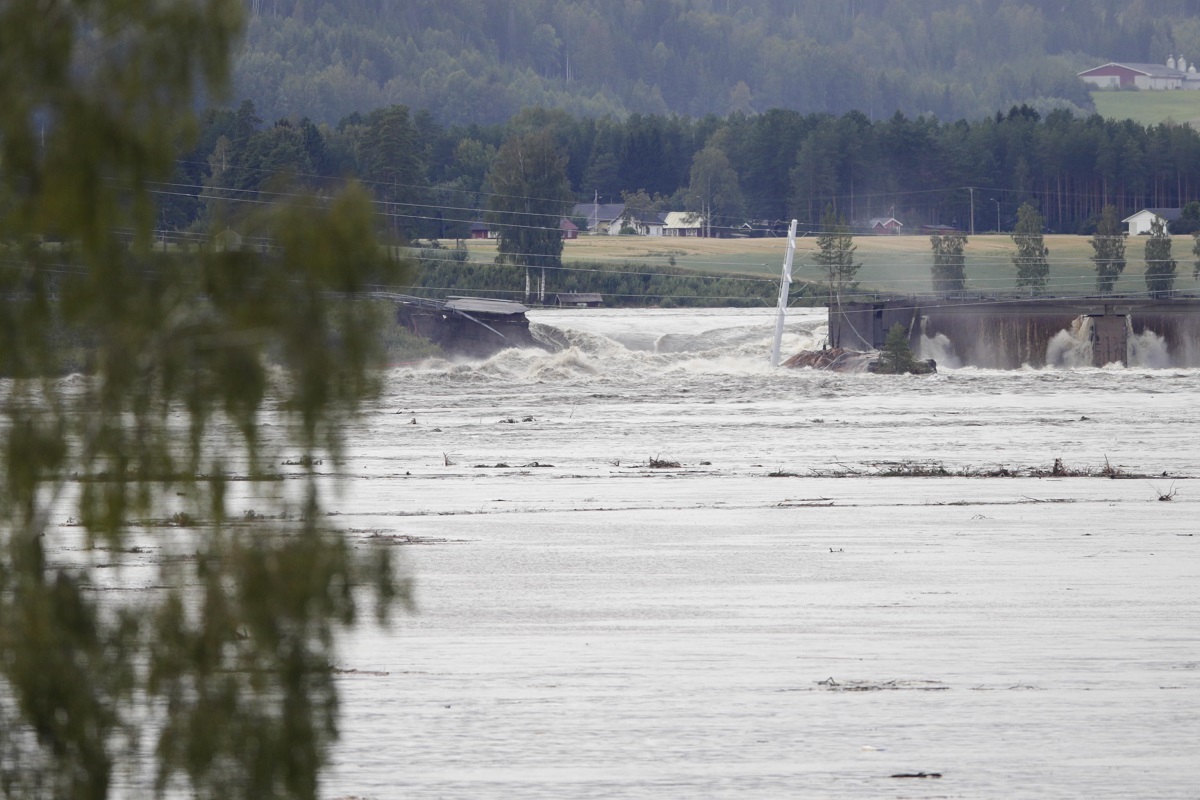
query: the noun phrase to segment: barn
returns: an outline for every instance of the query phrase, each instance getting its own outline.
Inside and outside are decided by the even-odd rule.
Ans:
[[[1128,63],[1111,62],[1102,66],[1077,73],[1078,77],[1088,83],[1101,88],[1132,88],[1152,90],[1170,90],[1184,88],[1187,73],[1172,66],[1156,64]]]

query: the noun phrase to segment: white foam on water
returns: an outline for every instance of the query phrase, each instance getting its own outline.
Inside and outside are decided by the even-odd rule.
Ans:
[[[924,360],[932,359],[936,362],[938,369],[958,369],[963,367],[961,360],[956,353],[952,342],[946,334],[938,333],[931,337],[923,333],[918,342],[918,357]]]
[[[1200,475],[1200,454],[1186,445],[1200,388],[1200,369],[952,369],[935,376],[885,376],[768,368],[774,317],[762,311],[575,310],[532,314],[564,346],[561,351],[513,350],[475,361],[432,360],[387,372],[382,397],[349,427],[329,512],[357,551],[370,553],[373,532],[428,542],[393,550],[415,580],[417,613],[399,615],[388,629],[365,625],[339,637],[340,735],[321,796],[477,800],[696,797],[737,800],[789,797],[1193,797],[1200,782],[1200,627],[1200,549],[1193,535],[1200,485],[1168,476]],[[1114,469],[1157,476],[1146,481],[1092,478],[874,477],[896,463],[942,464],[947,470],[1050,466],[1060,457],[1069,469]],[[806,311],[789,320],[783,353],[821,346],[824,318]],[[95,577],[142,590],[136,571],[100,570]],[[896,781],[891,774],[943,773],[937,781]],[[679,462],[679,468],[651,468],[657,456]],[[231,481],[233,494],[262,490]],[[1060,350],[1079,350],[1078,331]]]
[[[1047,344],[1046,365],[1052,367],[1067,368],[1093,367],[1093,348],[1091,338],[1093,323],[1091,317],[1081,316],[1073,321],[1070,330],[1059,331]]]
[[[1127,359],[1130,367],[1166,368],[1171,366],[1171,357],[1164,339],[1151,330],[1145,330],[1140,334],[1135,334],[1130,323],[1127,329]]]

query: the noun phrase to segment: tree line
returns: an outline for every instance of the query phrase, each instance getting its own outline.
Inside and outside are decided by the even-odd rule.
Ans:
[[[856,111],[837,116],[774,109],[761,113],[694,118],[635,114],[623,119],[574,117],[560,110],[526,109],[502,125],[442,125],[428,112],[395,105],[347,116],[334,125],[287,117],[266,125],[248,100],[235,110],[205,112],[196,145],[179,160],[175,178],[161,186],[160,230],[196,232],[236,226],[258,202],[295,190],[326,191],[352,177],[364,182],[374,195],[380,217],[395,236],[410,239],[465,238],[497,194],[523,194],[504,171],[503,147],[535,132],[552,143],[556,185],[538,187],[532,179],[523,195],[563,201],[553,211],[514,210],[528,227],[553,227],[570,202],[620,202],[660,210],[692,210],[703,214],[714,235],[778,231],[786,219],[799,219],[802,231],[817,232],[826,206],[844,216],[851,227],[873,217],[897,217],[911,233],[926,225],[970,231],[1013,231],[1021,204],[1034,203],[1049,231],[1092,234],[1106,205],[1123,217],[1145,207],[1181,207],[1200,196],[1200,134],[1190,126],[1165,123],[1150,126],[1057,110],[1044,117],[1025,105],[975,121],[947,122],[898,114],[877,122]]]

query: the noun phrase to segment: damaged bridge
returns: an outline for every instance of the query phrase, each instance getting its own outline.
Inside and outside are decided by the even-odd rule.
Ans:
[[[908,332],[914,351],[935,339],[963,365],[1003,369],[1046,365],[1052,342],[1063,333],[1090,347],[1092,365],[1129,364],[1134,344],[1151,333],[1164,345],[1171,366],[1200,366],[1200,298],[1094,297],[1058,297],[1032,298],[908,296],[830,306],[829,313],[829,345],[854,349],[880,349],[891,327],[900,323]]]
[[[395,293],[378,292],[370,294],[372,298],[393,301],[396,305],[396,318],[398,323],[414,334],[438,344],[446,351],[474,357],[485,357],[509,347],[542,347],[531,335],[526,313],[530,309],[519,303],[506,300],[472,297],[450,297],[442,301]]]

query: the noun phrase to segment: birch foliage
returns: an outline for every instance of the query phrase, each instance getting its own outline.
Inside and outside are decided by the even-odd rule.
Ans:
[[[406,591],[385,555],[357,549],[326,524],[317,465],[340,458],[343,425],[376,389],[376,318],[351,297],[375,283],[396,282],[402,270],[375,242],[371,201],[357,188],[322,199],[284,191],[285,201],[247,216],[241,242],[166,251],[153,237],[158,202],[176,156],[197,128],[191,110],[220,92],[242,21],[237,0],[10,0],[0,5],[0,797],[106,798],[141,782],[203,798],[309,798],[317,796],[318,780],[337,730],[337,696],[331,674],[336,629],[355,623],[368,596],[381,616]],[[296,481],[278,481],[280,452],[303,454]],[[121,565],[142,564],[134,578]]]

